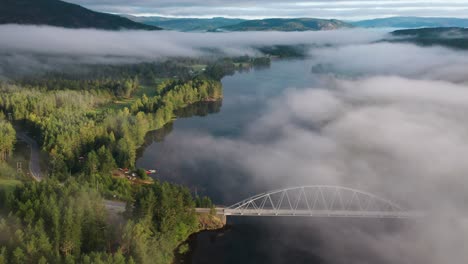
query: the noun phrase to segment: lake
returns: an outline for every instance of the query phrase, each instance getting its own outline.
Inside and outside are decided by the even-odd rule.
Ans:
[[[159,171],[155,178],[188,186],[194,193],[211,196],[215,204],[227,206],[269,189],[252,183],[252,176],[234,165],[229,166],[229,161],[223,162],[223,167],[217,162],[199,158],[205,154],[188,147],[184,143],[200,135],[209,136],[216,139],[235,139],[242,136],[268,108],[270,102],[289,89],[301,89],[318,86],[320,82],[311,72],[312,60],[279,60],[272,62],[271,68],[261,69],[254,69],[223,78],[224,98],[222,102],[199,103],[177,113],[179,118],[162,129],[147,136],[147,143],[137,162],[137,166],[151,169],[155,168]],[[266,218],[232,217],[227,219],[230,227],[223,231],[201,233],[191,239],[191,252],[182,263],[326,263],[327,254],[333,254],[337,250],[345,258],[347,254],[355,254],[353,247],[344,242],[342,251],[334,248],[336,241],[327,241],[327,232],[338,229],[344,233],[349,229],[364,227],[368,228],[377,225],[380,231],[383,224],[391,233],[394,228],[392,221],[368,220],[319,219],[288,217],[284,218],[274,217]],[[363,252],[363,261],[370,261]]]

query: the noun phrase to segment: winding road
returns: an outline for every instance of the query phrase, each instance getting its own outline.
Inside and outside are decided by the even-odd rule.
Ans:
[[[29,168],[31,176],[37,181],[39,181],[43,180],[43,179],[40,166],[40,150],[39,146],[35,140],[27,135],[26,133],[22,132],[17,132],[17,137],[22,140],[24,141],[30,146],[31,150],[29,165]]]
[[[43,178],[40,166],[40,148],[36,141],[25,133],[23,132],[17,132],[17,137],[22,140],[26,142],[30,147],[31,151],[30,157],[29,166],[30,173],[34,180],[38,182],[42,181],[45,178]],[[108,212],[115,216],[120,217],[122,213],[126,210],[126,202],[108,200],[104,200],[104,205]]]

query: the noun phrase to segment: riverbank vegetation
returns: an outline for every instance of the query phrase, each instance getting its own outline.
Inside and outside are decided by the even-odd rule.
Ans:
[[[172,263],[175,249],[193,233],[199,231],[202,227],[198,222],[194,209],[195,203],[188,189],[177,185],[156,182],[150,186],[141,186],[134,193],[135,200],[130,203],[123,219],[119,221],[112,220],[112,215],[107,211],[102,198],[98,191],[82,181],[72,179],[62,184],[56,181],[48,180],[40,183],[32,182],[19,186],[4,196],[1,204],[1,213],[7,216],[0,218],[0,263],[162,263]]]
[[[190,235],[207,227],[194,212],[195,206],[214,207],[209,198],[193,198],[189,190],[183,187],[157,181],[146,185],[134,184],[125,178],[113,177],[112,172],[119,168],[128,168],[139,172],[141,178],[147,177],[144,171],[134,167],[138,148],[143,145],[146,134],[171,122],[178,115],[183,116],[191,112],[185,108],[199,102],[208,102],[211,108],[221,107],[222,89],[220,79],[239,67],[231,60],[214,61],[209,63],[184,60],[178,63],[147,63],[130,66],[90,66],[76,73],[60,72],[48,73],[44,75],[13,78],[7,82],[0,82],[0,121],[1,141],[0,180],[5,182],[0,188],[0,263],[171,263],[176,250]],[[45,165],[43,174],[49,175],[42,182],[18,181],[17,173],[7,161],[16,145],[15,127],[18,132],[26,132],[38,142]],[[106,205],[103,199],[117,199],[128,203],[124,215],[116,215]]]
[[[6,115],[10,115],[17,125],[31,132],[38,140],[42,150],[48,161],[48,171],[51,177],[63,181],[71,175],[76,175],[87,178],[87,182],[97,185],[109,195],[118,195],[123,199],[128,192],[128,184],[123,181],[110,177],[111,170],[117,167],[126,168],[134,168],[137,150],[144,142],[145,135],[150,131],[160,128],[174,118],[174,111],[196,102],[205,101],[215,101],[222,98],[222,90],[221,83],[207,75],[201,74],[186,79],[162,78],[157,80],[141,78],[148,75],[148,64],[143,64],[141,71],[146,73],[142,75],[127,76],[128,66],[124,67],[120,78],[113,67],[101,71],[110,72],[107,78],[101,76],[97,79],[72,78],[66,79],[61,74],[54,78],[49,74],[46,79],[23,78],[14,84],[8,83],[0,83],[0,111]],[[2,137],[2,141],[8,139],[0,148],[1,153],[9,153],[11,148],[11,137]],[[7,126],[1,121],[0,128]],[[146,84],[141,86],[140,80]]]
[[[201,78],[197,78],[186,82],[178,81],[166,81],[156,87],[156,96],[148,97],[144,94],[127,106],[120,108],[109,107],[115,97],[106,91],[98,90],[81,91],[69,90],[48,90],[47,87],[25,88],[6,84],[0,85],[0,109],[12,114],[14,120],[37,136],[43,152],[49,161],[49,172],[52,177],[64,181],[69,174],[80,174],[92,183],[108,189],[112,193],[122,187],[122,183],[117,183],[109,177],[111,170],[117,167],[130,168],[135,166],[137,148],[143,144],[146,133],[159,128],[172,120],[174,110],[198,101],[219,99],[222,94],[219,82]],[[8,153],[11,144],[9,140],[4,148],[4,152]]]
[[[268,64],[268,59],[254,59],[245,56],[233,59],[223,59],[212,61],[198,61],[194,59],[179,59],[181,61],[118,66],[112,65],[83,67],[80,71],[68,72],[54,72],[39,76],[18,77],[9,82],[0,83],[0,112],[4,116],[8,115],[18,127],[31,133],[38,142],[47,162],[47,171],[50,176],[62,181],[71,175],[82,175],[94,184],[98,184],[113,193],[115,190],[111,185],[116,183],[108,179],[103,179],[102,174],[109,176],[113,168],[134,168],[137,150],[144,142],[144,137],[148,132],[162,127],[175,118],[175,113],[192,104],[204,101],[214,102],[222,99],[222,88],[220,80],[223,76],[231,74],[241,67]],[[4,137],[9,140],[0,146],[0,153],[11,153],[11,139]],[[0,128],[6,126],[2,121]]]

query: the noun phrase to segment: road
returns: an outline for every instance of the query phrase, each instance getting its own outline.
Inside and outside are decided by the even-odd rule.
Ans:
[[[27,135],[26,133],[22,132],[17,132],[17,137],[25,142],[29,145],[31,150],[29,166],[31,176],[38,182],[43,180],[40,165],[40,150],[39,146],[35,140]],[[121,213],[125,212],[126,208],[126,203],[118,201],[104,200],[104,204],[106,209],[112,214],[116,216],[120,215]]]
[[[210,208],[195,208],[195,212],[198,213],[212,213],[212,209]],[[222,215],[226,214],[224,212],[225,208],[220,208],[216,207],[215,210],[216,210],[216,214],[218,215]]]
[[[24,141],[30,146],[31,150],[29,165],[29,168],[31,176],[37,181],[39,181],[43,180],[42,172],[41,174],[40,161],[40,149],[37,143],[33,138],[29,137],[26,133],[22,132],[17,132],[17,137]]]
[[[109,200],[104,200],[104,204],[107,210],[113,213],[121,213],[125,212],[126,208],[126,202],[117,201]]]

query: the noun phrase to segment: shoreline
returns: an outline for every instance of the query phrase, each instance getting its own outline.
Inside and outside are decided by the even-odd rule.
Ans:
[[[217,229],[211,229],[201,230],[196,232],[192,234],[182,243],[175,249],[174,260],[173,264],[188,264],[192,263],[192,258],[193,260],[194,253],[197,248],[198,244],[198,236],[207,233],[212,233],[211,238],[212,240],[230,230],[231,230],[232,226],[227,224],[222,227]],[[188,245],[188,251],[182,254],[178,252],[179,248],[183,245]]]

